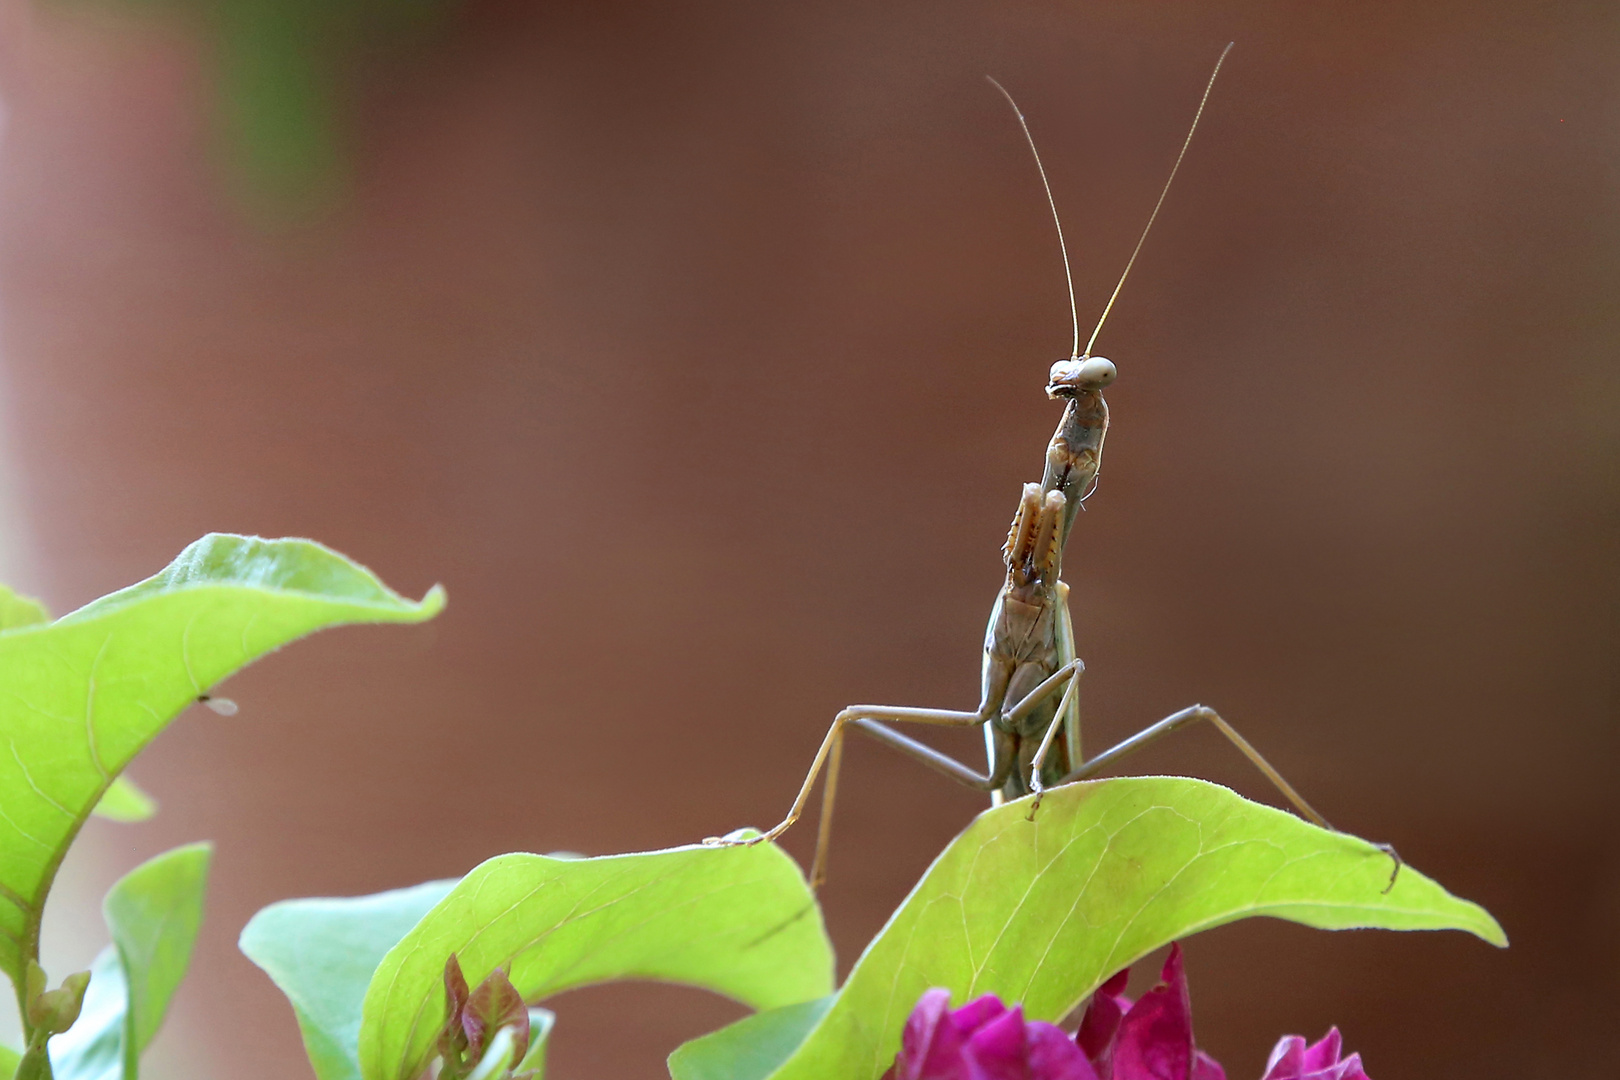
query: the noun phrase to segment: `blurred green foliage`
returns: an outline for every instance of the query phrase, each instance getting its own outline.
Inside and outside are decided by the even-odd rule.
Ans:
[[[329,204],[345,188],[344,115],[367,65],[387,55],[433,40],[459,0],[46,0],[63,8],[96,7],[156,18],[181,18],[204,34],[215,73],[212,107],[231,186],[249,209],[279,217],[303,215]]]

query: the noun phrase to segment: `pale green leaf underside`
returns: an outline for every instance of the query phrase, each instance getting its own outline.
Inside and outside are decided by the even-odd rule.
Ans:
[[[1184,778],[1147,777],[1074,784],[1050,792],[1034,823],[1027,821],[1028,799],[984,813],[946,849],[859,960],[827,1016],[772,1076],[773,1080],[874,1080],[892,1063],[905,1017],[926,988],[949,987],[957,1001],[992,992],[1024,1006],[1029,1017],[1051,1021],[1065,1015],[1108,976],[1172,940],[1248,916],[1267,915],[1321,928],[1460,929],[1505,946],[1501,928],[1483,908],[1451,895],[1408,865],[1387,895],[1391,857],[1353,836],[1321,830],[1282,811],[1250,802],[1217,785]]]
[[[530,1023],[530,1042],[529,1049],[513,1071],[517,1073],[533,1072],[532,1080],[544,1080],[547,1053],[549,1045],[549,1037],[555,1024],[555,1014],[549,1010],[541,1008],[530,1008],[528,1011]]]
[[[703,987],[761,1009],[822,997],[832,990],[832,954],[819,910],[797,865],[773,844],[746,847],[689,847],[657,852],[576,860],[518,853],[489,860],[470,873],[380,964],[366,996],[360,1040],[361,1071],[366,1080],[411,1080],[426,1066],[446,1009],[441,977],[448,954],[457,953],[468,980],[475,984],[498,965],[511,963],[510,979],[529,1003],[573,987],[620,978],[651,979]]]
[[[103,912],[124,968],[130,996],[130,1040],[137,1054],[147,1047],[161,1025],[174,994],[186,972],[201,923],[213,845],[204,842],[173,849],[143,863],[119,880],[104,898]]]
[[[39,624],[48,621],[49,615],[44,606],[36,599],[18,594],[8,587],[0,585],[0,632]]]
[[[15,979],[36,946],[40,913],[52,879],[68,844],[119,772],[181,710],[221,680],[258,657],[316,629],[354,622],[417,622],[440,610],[444,596],[437,588],[416,604],[388,591],[370,572],[316,543],[212,534],[190,546],[162,573],[50,623],[0,632],[0,967]]]
[[[826,1014],[836,1000],[835,994],[823,998],[753,1014],[717,1031],[685,1043],[668,1057],[670,1080],[762,1080],[790,1056]]]
[[[92,810],[92,815],[123,823],[134,823],[150,819],[157,811],[157,801],[130,780],[126,774],[116,777]]]
[[[293,1004],[304,1038],[306,1050],[318,1080],[359,1080],[358,1047],[362,1004],[374,971],[387,953],[457,883],[449,879],[363,897],[299,899],[279,902],[259,911],[242,931],[238,945],[246,956],[267,973]]]
[[[51,1039],[49,1047],[56,1080],[137,1080],[139,1055],[152,1040],[187,969],[200,925],[212,846],[202,842],[173,849],[143,863],[120,879],[105,896],[102,910],[115,944],[97,957],[81,1015],[69,1032]]]

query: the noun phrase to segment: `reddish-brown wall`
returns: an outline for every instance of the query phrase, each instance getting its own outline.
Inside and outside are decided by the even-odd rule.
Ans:
[[[210,53],[184,27],[8,1],[0,57],[0,374],[8,457],[25,519],[8,523],[18,584],[64,610],[153,571],[211,529],[320,537],[414,594],[442,580],[452,603],[432,626],[334,632],[263,663],[228,684],[242,716],[186,715],[133,769],[165,806],[149,826],[91,830],[112,874],[164,846],[204,836],[219,842],[208,926],[176,1023],[207,1046],[208,1075],[253,1080],[307,1075],[290,1010],[233,942],[253,911],[282,896],[360,893],[453,874],[507,849],[614,852],[677,844],[781,814],[834,710],[854,700],[969,706],[1005,523],[1058,415],[1040,387],[1069,336],[1055,243],[1029,159],[988,71],[1021,97],[1066,215],[1083,320],[1094,318],[1130,250],[1220,46],[1238,40],[1179,180],[1098,348],[1120,364],[1104,478],[1068,552],[1094,749],[1194,700],[1221,707],[1337,824],[1397,844],[1409,861],[1497,913],[1515,942],[1505,954],[1458,935],[1321,934],[1262,920],[1199,936],[1188,950],[1201,1039],[1238,1079],[1256,1075],[1275,1036],[1341,1025],[1377,1078],[1614,1077],[1617,949],[1615,642],[1617,329],[1617,15],[1612,5],[1500,3],[929,3],[472,5],[415,53],[378,66],[353,108],[351,197],[318,223],[265,230],[232,205],[209,130]],[[844,966],[978,801],[876,747],[857,745],[850,759],[826,908]],[[554,1057],[558,1077],[655,1078],[674,1043],[736,1013],[699,993],[632,986],[565,997]],[[1133,769],[1194,772],[1270,797],[1219,738],[1202,731],[1143,755]]]

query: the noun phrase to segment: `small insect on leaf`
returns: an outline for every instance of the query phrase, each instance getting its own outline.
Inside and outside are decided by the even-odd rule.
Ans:
[[[239,710],[239,706],[232,698],[218,697],[205,693],[199,695],[197,699],[198,703],[202,704],[217,714],[223,716],[235,716]]]

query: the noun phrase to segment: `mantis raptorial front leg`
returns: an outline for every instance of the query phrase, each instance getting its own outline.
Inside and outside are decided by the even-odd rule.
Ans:
[[[1078,669],[1066,688],[1059,702],[1053,722],[1048,727],[1035,754],[1030,772],[1030,789],[1033,796],[1026,820],[1033,821],[1042,801],[1046,788],[1040,779],[1055,737],[1062,728],[1065,715],[1075,698],[1080,676],[1084,671],[1084,665],[1077,658],[1074,662]]]

